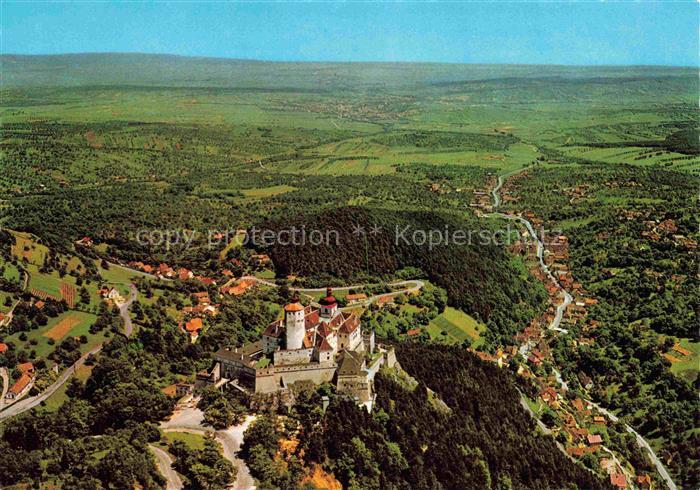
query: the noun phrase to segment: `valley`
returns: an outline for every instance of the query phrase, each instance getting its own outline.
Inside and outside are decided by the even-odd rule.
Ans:
[[[699,469],[697,418],[698,357],[697,188],[700,177],[696,70],[682,67],[590,67],[397,63],[278,63],[130,54],[88,54],[59,57],[0,56],[3,72],[0,147],[0,363],[4,396],[0,411],[0,473],[2,488],[169,488],[307,488],[320,481],[329,488],[621,488],[697,488]],[[271,337],[270,325],[287,326],[288,311],[304,311],[305,330],[297,349]],[[333,379],[297,379],[285,373],[297,369],[284,356],[322,365]],[[170,435],[182,411],[197,414],[197,439]],[[351,349],[322,343],[353,332],[346,319],[361,325],[362,338]],[[237,373],[225,372],[221,350],[240,356]],[[397,362],[378,363],[379,353],[395,352]],[[259,380],[272,373],[279,377],[273,389]],[[232,446],[226,431],[238,431]],[[353,388],[337,379],[353,377]]]

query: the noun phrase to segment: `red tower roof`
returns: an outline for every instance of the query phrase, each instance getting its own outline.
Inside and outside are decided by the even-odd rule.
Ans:
[[[319,302],[320,305],[325,306],[332,306],[336,304],[337,302],[336,298],[333,296],[332,292],[332,288],[328,287],[326,291],[326,297],[322,298]]]

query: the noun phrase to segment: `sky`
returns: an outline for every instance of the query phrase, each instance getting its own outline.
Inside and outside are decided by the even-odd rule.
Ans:
[[[244,3],[184,2],[16,2],[1,0],[1,54],[47,54],[97,52],[135,52],[285,61],[423,61],[465,63],[502,63],[592,65],[671,65],[698,66],[698,16],[700,5],[696,1],[615,3],[589,2],[566,3],[544,2],[391,2],[296,3],[248,2]]]

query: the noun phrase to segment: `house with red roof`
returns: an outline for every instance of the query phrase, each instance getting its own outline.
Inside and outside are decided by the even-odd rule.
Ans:
[[[84,236],[84,237],[77,241],[76,244],[87,247],[89,247],[93,245],[93,240],[89,237],[88,236]]]
[[[22,363],[17,365],[17,369],[23,374],[34,374],[35,370],[34,365],[30,362],[25,362],[27,363]]]
[[[374,331],[364,332],[358,315],[342,311],[329,287],[325,296],[318,301],[318,307],[303,306],[297,293],[283,309],[285,317],[269,324],[259,340],[235,349],[221,349],[215,355],[216,363],[211,373],[219,372],[222,378],[237,379],[242,386],[247,386],[256,393],[269,393],[287,390],[295,383],[311,383],[316,385],[328,382],[335,382],[337,391],[349,396],[370,409],[374,400],[373,389],[374,376],[382,365],[393,366],[396,361],[394,350],[375,343]],[[216,376],[209,376],[213,381]]]
[[[194,276],[193,272],[185,268],[180,268],[177,273],[179,280],[186,281],[184,280],[192,279]]]
[[[377,300],[377,304],[380,308],[381,307],[394,303],[394,297],[390,295],[384,295],[386,296],[382,296]]]
[[[363,293],[358,293],[354,294],[348,294],[345,298],[348,304],[354,304],[367,300],[367,295]]]
[[[637,476],[636,480],[638,487],[642,490],[650,490],[652,486],[652,482],[651,477],[649,474],[644,474],[646,475],[641,475]]]
[[[603,441],[601,436],[598,434],[588,434],[587,437],[587,441],[590,446],[598,446],[602,445]]]
[[[195,279],[206,286],[215,285],[216,285],[216,281],[213,279],[201,276],[195,276]]]
[[[13,400],[19,398],[25,394],[29,390],[33,377],[30,373],[23,373],[15,383],[9,389],[5,396],[6,399]]]
[[[621,473],[610,473],[610,482],[612,486],[619,489],[623,489],[627,488],[627,480],[625,475]]]

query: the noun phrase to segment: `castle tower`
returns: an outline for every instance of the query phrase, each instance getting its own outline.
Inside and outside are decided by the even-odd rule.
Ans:
[[[326,291],[326,297],[322,298],[319,302],[320,306],[320,316],[324,318],[330,319],[334,317],[337,313],[338,309],[337,301],[332,292],[332,288],[328,287]]]
[[[292,298],[291,302],[284,307],[285,315],[286,337],[286,350],[292,350],[301,349],[303,346],[303,342],[305,335],[305,322],[304,307],[299,301],[299,297],[295,294]]]

